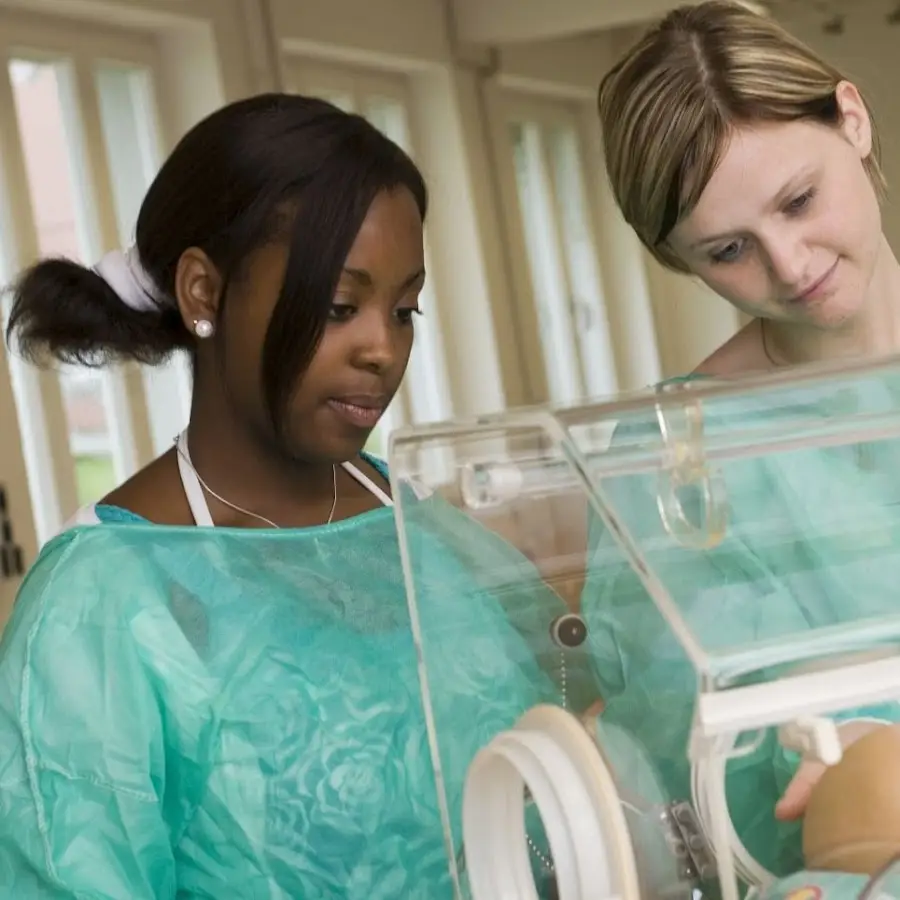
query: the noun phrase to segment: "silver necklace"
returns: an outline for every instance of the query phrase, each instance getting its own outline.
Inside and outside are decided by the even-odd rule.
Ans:
[[[229,501],[210,488],[199,473],[188,456],[182,450],[180,446],[176,445],[176,450],[195,475],[206,492],[223,504],[240,513],[256,519],[268,525],[274,529],[281,529],[281,527],[266,517],[251,511]],[[335,514],[338,497],[336,475],[336,465],[332,464],[333,484],[333,499],[329,515],[325,524],[331,524]]]
[[[777,362],[772,356],[769,350],[766,337],[765,324],[765,319],[760,318],[760,333],[762,349],[767,360],[771,363],[774,368],[781,368],[783,364]]]

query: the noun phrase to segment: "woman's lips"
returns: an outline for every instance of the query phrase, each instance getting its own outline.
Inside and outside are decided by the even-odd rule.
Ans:
[[[821,298],[829,287],[838,264],[836,259],[835,261],[825,274],[810,286],[795,296],[791,302],[797,304],[807,303]]]
[[[329,407],[335,411],[338,415],[350,424],[359,428],[371,428],[375,426],[383,414],[385,407],[383,402],[373,400],[351,399],[331,399],[327,401]]]

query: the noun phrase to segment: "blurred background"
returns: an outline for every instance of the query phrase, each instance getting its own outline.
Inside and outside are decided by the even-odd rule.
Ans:
[[[433,204],[427,229],[429,282],[408,381],[372,443],[377,453],[389,428],[549,400],[565,402],[636,388],[690,369],[741,324],[736,313],[689,279],[664,272],[643,251],[615,210],[606,186],[595,107],[597,86],[606,69],[649,20],[676,5],[665,0],[0,0],[0,260],[3,282],[38,255],[62,253],[93,263],[109,248],[129,245],[140,200],[162,157],[187,128],[222,103],[271,88],[314,94],[361,113],[410,151],[429,179]],[[167,447],[187,419],[190,374],[180,358],[162,369],[33,371],[0,347],[0,559],[7,558],[7,579],[0,565],[0,608],[17,581],[16,547],[26,563],[79,505],[93,501]],[[895,0],[772,0],[754,5],[777,18],[867,89],[880,125],[888,181],[900,181],[900,101],[893,98],[900,78],[900,4]],[[900,247],[900,216],[892,202],[885,209],[887,235]]]

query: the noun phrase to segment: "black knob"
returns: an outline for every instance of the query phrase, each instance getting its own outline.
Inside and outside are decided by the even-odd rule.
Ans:
[[[557,618],[551,623],[550,632],[553,642],[562,649],[571,649],[579,647],[586,640],[588,631],[586,623],[582,617],[575,613],[567,613]]]

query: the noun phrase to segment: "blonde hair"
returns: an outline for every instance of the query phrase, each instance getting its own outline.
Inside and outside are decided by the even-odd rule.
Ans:
[[[688,268],[665,243],[673,227],[693,209],[717,167],[731,131],[737,124],[762,121],[779,122],[810,119],[837,127],[841,118],[835,89],[846,78],[768,16],[758,14],[735,0],[710,0],[671,11],[634,46],[604,78],[599,91],[599,111],[604,138],[606,166],[617,204],[644,244],[664,266],[683,272]],[[877,192],[882,193],[884,185],[873,122],[873,150],[865,165]]]

